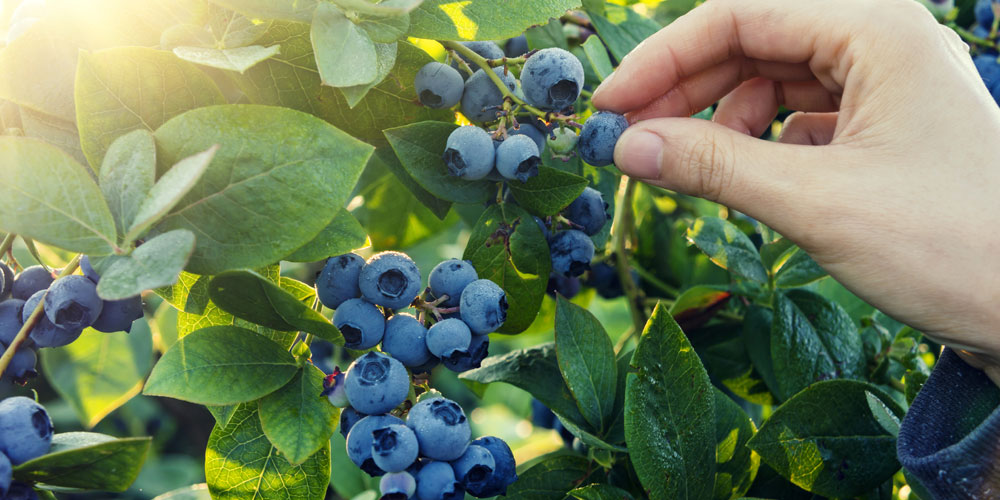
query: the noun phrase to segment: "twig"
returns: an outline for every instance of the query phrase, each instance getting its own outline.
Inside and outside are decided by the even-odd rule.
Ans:
[[[13,233],[8,233],[0,244],[0,259],[2,259],[3,255],[7,253],[12,247],[13,243],[17,236],[17,235]]]
[[[545,119],[550,114],[529,105],[510,91],[498,75],[493,71],[489,61],[461,43],[450,41],[443,41],[442,43],[446,48],[459,54],[483,69],[484,73],[490,78],[505,98],[509,99],[531,113]]]
[[[623,177],[622,182],[624,186],[616,206],[615,220],[612,226],[615,234],[614,243],[614,252],[616,256],[616,269],[624,291],[628,301],[635,331],[640,333],[643,329],[647,319],[643,309],[639,290],[632,278],[630,270],[630,259],[628,253],[628,248],[635,230],[632,206],[637,185],[634,179],[627,177]]]

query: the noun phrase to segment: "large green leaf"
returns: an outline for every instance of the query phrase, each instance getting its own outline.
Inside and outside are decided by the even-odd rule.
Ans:
[[[354,217],[346,210],[342,209],[326,227],[311,241],[282,260],[296,262],[312,262],[322,260],[332,256],[340,255],[365,246],[367,238],[366,231]]]
[[[632,370],[628,375],[625,402],[625,430],[630,459],[642,484],[652,498],[665,498],[689,500],[712,499],[716,473],[714,391],[705,370],[687,339],[665,307],[658,305],[643,332],[631,362]]]
[[[366,32],[350,20],[341,9],[331,3],[321,2],[315,10],[310,33],[318,69],[322,83],[334,87],[348,87],[371,83],[377,77],[377,55],[374,43]]]
[[[717,467],[715,476],[714,500],[733,500],[741,497],[748,491],[754,480],[759,466],[760,457],[745,445],[754,436],[756,429],[750,417],[741,409],[739,405],[719,390],[715,388],[715,430],[716,446],[715,451]]]
[[[234,268],[263,266],[277,261],[315,238],[334,217],[347,200],[373,149],[315,117],[289,109],[250,105],[229,105],[196,109],[172,119],[156,131],[160,167],[165,167],[217,144],[222,145],[208,169],[194,187],[156,228],[161,231],[180,228],[193,230],[199,241],[186,269],[199,274],[211,274]]]
[[[613,416],[617,382],[616,366],[614,348],[608,335],[596,317],[585,309],[572,303],[560,296],[557,300],[554,337],[559,368],[566,385],[570,390],[581,413],[592,428],[602,432],[610,427]]]
[[[567,498],[583,500],[631,500],[634,498],[627,492],[614,486],[607,484],[596,483],[587,486],[575,489],[567,493]]]
[[[330,438],[338,424],[339,409],[333,406],[323,394],[324,373],[313,365],[305,365],[285,387],[259,400],[259,412],[262,428],[270,443],[293,465],[300,464],[329,443]]]
[[[791,398],[774,412],[748,444],[769,465],[791,482],[807,490],[824,496],[844,498],[860,495],[892,477],[900,466],[896,458],[896,438],[881,425],[869,407],[868,394],[872,394],[899,419],[905,412],[892,398],[871,384],[848,380],[832,380],[817,383]]]
[[[607,50],[599,37],[590,37],[582,46],[587,59],[599,80],[605,80],[613,71],[613,65],[609,57]]]
[[[779,383],[775,375],[773,362],[771,356],[771,331],[773,320],[773,312],[769,309],[756,305],[750,305],[744,315],[744,322],[741,332],[747,354],[752,362],[754,369],[760,376],[772,394],[783,400]]]
[[[65,120],[61,118],[39,112],[27,107],[20,107],[20,127],[25,137],[31,137],[43,140],[61,149],[69,154],[77,161],[85,165],[90,165],[82,151],[78,130],[75,122]]]
[[[124,404],[141,391],[144,379],[152,367],[152,343],[151,332],[145,321],[137,321],[129,334],[100,332],[87,328],[75,342],[62,347],[40,350],[42,372],[49,383],[71,406],[84,427],[92,428],[106,416]]]
[[[251,18],[294,20],[307,22],[312,19],[318,0],[211,0],[211,2],[242,13]]]
[[[59,149],[39,140],[6,136],[0,138],[0,200],[0,230],[19,234],[37,241],[72,251],[96,255],[107,255],[115,248],[116,236],[115,222],[100,189],[86,168]]]
[[[762,283],[767,283],[768,275],[761,261],[760,255],[751,241],[737,226],[725,220],[715,217],[703,217],[696,220],[687,232],[687,237],[717,265],[745,278]]]
[[[776,284],[780,287],[796,287],[803,286],[817,280],[827,276],[826,271],[813,260],[805,251],[797,247],[789,251],[789,255],[785,256],[780,262],[775,277]]]
[[[100,169],[99,184],[115,222],[118,235],[124,235],[134,220],[149,191],[155,183],[156,171],[156,161],[155,142],[150,130],[140,129],[118,137],[110,144]]]
[[[386,145],[377,148],[369,164],[369,169],[374,170],[378,168],[384,168],[395,175],[396,179],[412,193],[411,198],[415,198],[438,219],[443,220],[449,213],[452,203],[437,197],[419,185],[416,181],[406,170],[390,146]]]
[[[463,258],[472,262],[480,278],[489,279],[504,289],[509,306],[506,322],[498,331],[502,333],[519,333],[529,327],[537,315],[544,297],[551,268],[547,245],[544,235],[529,213],[514,204],[497,204],[488,208],[474,227],[465,251]]]
[[[393,174],[386,174],[362,190],[365,203],[353,212],[368,231],[373,250],[391,250],[409,247],[427,238],[442,234],[459,219],[454,215],[445,217],[429,208]],[[445,214],[449,210],[445,206]]]
[[[179,275],[195,246],[195,238],[192,232],[180,229],[161,234],[150,239],[136,249],[127,257],[116,258],[103,273],[97,287],[98,294],[105,300],[119,300],[139,295],[145,290],[171,285],[177,281]]]
[[[498,8],[495,0],[468,0],[457,2],[450,0],[425,0],[419,7],[411,13],[411,23],[410,36],[440,40],[498,40],[518,36],[531,26],[545,23],[551,18],[559,18],[568,10],[580,7],[580,0],[506,0],[502,8]]]
[[[148,196],[143,201],[137,212],[134,220],[124,238],[128,243],[144,235],[149,228],[164,217],[194,186],[203,175],[213,158],[219,146],[215,145],[204,151],[183,159],[164,173],[156,182],[148,192]]]
[[[590,11],[590,17],[595,29],[614,57],[620,61],[640,43],[659,30],[660,26],[656,22],[637,13],[631,8],[618,5],[606,4],[606,12],[602,15]]]
[[[144,394],[169,397],[206,405],[224,405],[252,401],[271,393],[286,384],[298,370],[295,360],[286,350],[272,341],[252,331],[233,326],[216,326],[201,329],[179,340],[162,356],[153,369],[143,391]]]
[[[256,405],[244,404],[239,407],[226,426],[216,425],[209,439],[205,454],[205,475],[213,500],[242,500],[250,498],[261,500],[324,500],[331,477],[329,443],[325,444],[301,465],[292,465],[268,440],[263,431]]]
[[[588,180],[580,176],[545,166],[540,166],[539,175],[530,179],[526,183],[514,182],[508,183],[512,195],[519,204],[532,214],[545,216],[556,214],[575,200],[584,190],[588,184]]]
[[[568,492],[584,481],[590,476],[593,469],[586,458],[574,455],[556,455],[544,459],[519,475],[518,480],[507,489],[507,497],[523,500],[564,500]]]
[[[42,456],[23,463],[14,468],[14,480],[40,482],[50,486],[120,492],[125,491],[135,480],[141,469],[151,442],[151,438],[143,437],[118,439],[107,435],[85,432],[54,434],[49,452]]]
[[[212,48],[181,46],[173,48],[173,54],[182,59],[192,63],[224,70],[242,73],[257,64],[281,52],[280,45],[266,47],[259,45],[252,45],[242,47],[226,48]]]
[[[338,89],[347,100],[348,106],[352,109],[359,104],[369,91],[384,80],[389,74],[395,66],[399,50],[399,44],[394,42],[392,43],[375,43],[375,68],[376,76],[370,83],[346,87],[339,87]]]

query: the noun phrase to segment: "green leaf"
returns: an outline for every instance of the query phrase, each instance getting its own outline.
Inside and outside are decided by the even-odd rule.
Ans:
[[[632,370],[628,375],[625,404],[625,429],[630,458],[639,479],[651,498],[712,499],[716,472],[714,404],[714,391],[705,370],[684,334],[664,307],[658,304],[643,332],[631,362]]]
[[[752,421],[739,405],[719,390],[715,388],[715,433],[716,443],[715,452],[717,466],[715,476],[715,489],[714,500],[730,500],[740,498],[748,491],[754,480],[759,466],[760,457],[745,446],[757,431]]]
[[[314,239],[282,260],[294,262],[312,262],[322,260],[332,256],[340,255],[365,246],[367,239],[366,231],[354,217],[346,210],[342,209],[327,226]]]
[[[107,435],[85,432],[58,433],[53,436],[50,450],[47,454],[14,467],[14,479],[18,481],[44,483],[50,486],[117,492],[123,492],[134,482],[140,471],[151,443],[151,437],[142,437],[117,439]]]
[[[755,370],[761,377],[772,394],[783,400],[771,357],[771,331],[773,320],[773,314],[771,310],[757,305],[750,305],[744,315],[744,323],[741,332],[747,354],[752,362]]]
[[[810,291],[802,290],[792,290],[775,295],[775,310],[772,324],[770,346],[773,365],[782,399],[787,399],[815,382],[835,378],[859,378],[863,376],[865,364],[860,336],[854,323],[846,312],[838,304]]]
[[[64,400],[68,402],[85,428],[93,428],[106,416],[127,402],[141,391],[144,379],[152,367],[152,343],[151,332],[145,321],[137,321],[129,334],[99,332],[89,328],[74,342],[63,347],[40,350],[42,372],[48,382]]]
[[[452,203],[437,197],[420,186],[406,170],[402,165],[392,148],[387,145],[376,149],[369,166],[372,170],[382,167],[394,174],[399,183],[406,187],[412,195],[411,198],[415,198],[439,220],[444,220],[452,207]],[[478,215],[469,225],[471,226],[478,219]]]
[[[116,238],[115,222],[100,189],[86,168],[62,151],[39,140],[6,136],[0,138],[0,207],[0,230],[20,235],[67,250],[92,255],[107,255],[113,250]]]
[[[748,237],[733,224],[725,220],[714,217],[701,217],[694,222],[687,232],[687,237],[717,265],[737,275],[762,283],[767,283],[768,276],[755,247]]]
[[[322,2],[316,8],[312,22],[311,37],[317,65],[322,83],[334,87],[347,87],[371,83],[377,76],[375,44],[367,33],[348,19],[338,7],[330,3]]]
[[[219,146],[215,145],[204,151],[182,160],[165,172],[156,182],[148,192],[147,196],[140,206],[124,239],[130,242],[142,236],[153,225],[163,218],[194,186],[200,179],[210,164]]]
[[[883,428],[887,432],[894,436],[898,436],[900,425],[900,418],[895,415],[891,409],[874,394],[866,391],[865,393],[868,405],[872,415],[879,423]]]
[[[195,65],[179,59],[169,52],[140,47],[118,47],[91,53],[81,52],[76,76],[75,93],[77,121],[84,153],[93,167],[100,165],[109,145],[122,133],[138,129],[154,130],[173,117],[192,109],[227,102],[215,83]]]
[[[506,0],[502,9],[498,9],[495,0],[467,0],[460,2],[449,0],[425,0],[419,7],[411,13],[411,27],[409,36],[439,40],[498,40],[518,36],[531,26],[546,23],[551,18],[559,18],[568,10],[580,7],[580,0]]]
[[[324,375],[319,369],[311,365],[306,365],[281,389],[261,399],[259,403],[259,412],[262,428],[270,443],[293,465],[300,464],[329,443],[330,438],[336,428],[340,411],[330,403],[326,397],[322,395]]]
[[[817,383],[791,398],[774,412],[748,444],[769,465],[793,483],[811,492],[825,496],[843,498],[860,495],[891,478],[900,467],[896,457],[896,438],[884,429],[870,411],[867,394],[872,394],[899,419],[905,412],[892,398],[870,384],[848,380],[832,380]]]
[[[170,285],[176,282],[181,271],[195,247],[195,238],[192,232],[185,230],[173,230],[153,237],[134,250],[128,257],[115,259],[103,273],[97,287],[98,294],[105,300],[120,300],[138,295],[146,290]]]
[[[182,228],[201,236],[186,269],[199,274],[212,274],[233,268],[262,266],[275,262],[312,240],[323,230],[346,202],[373,149],[317,118],[289,109],[250,105],[229,105],[197,109],[170,120],[155,132],[162,168],[217,144],[222,145],[208,169],[196,185],[155,229],[161,231]]]
[[[506,496],[522,500],[563,500],[569,491],[589,477],[592,469],[587,459],[574,455],[558,455],[543,460],[522,473],[516,482],[509,486]]]
[[[227,9],[216,6],[209,6],[209,21],[205,24],[213,39],[206,44],[197,44],[201,46],[226,48],[226,49],[250,46],[260,38],[270,25],[269,21],[254,20]]]
[[[603,438],[593,434],[582,427],[566,419],[560,418],[560,423],[574,436],[580,439],[587,446],[620,453],[627,453],[627,448],[614,444],[610,443]]]
[[[533,214],[542,216],[555,215],[575,200],[584,190],[589,182],[583,177],[549,167],[539,166],[539,175],[530,179],[526,183],[514,182],[509,182],[508,185],[514,198],[524,209]]]
[[[413,194],[413,190],[406,187],[393,175],[387,173],[362,191],[365,203],[353,212],[358,219],[368,231],[372,248],[377,251],[409,247],[427,238],[442,234],[458,220],[457,216],[443,217],[429,208]]]
[[[254,19],[274,19],[300,21],[309,22],[313,17],[313,12],[320,0],[210,0],[215,4],[234,10]]]
[[[152,500],[212,500],[208,490],[207,484],[203,483],[173,490],[157,496]]]
[[[585,54],[598,79],[602,81],[608,77],[613,72],[614,68],[608,54],[607,50],[599,37],[591,36],[582,46]]]
[[[570,390],[581,413],[593,429],[602,432],[610,427],[613,415],[617,381],[616,366],[614,348],[608,335],[596,317],[588,311],[559,296],[557,302],[555,324],[555,343],[559,368],[566,385]]]
[[[637,13],[632,8],[611,4],[606,4],[606,11],[603,15],[591,12],[590,16],[595,29],[615,58],[620,61],[640,43],[658,31],[661,27],[656,22]]]
[[[221,272],[213,278],[209,285],[209,295],[213,303],[225,311],[239,318],[273,329],[283,331],[304,331],[339,345],[343,345],[343,338],[338,329],[330,321],[281,287],[255,272],[247,270]]]
[[[228,71],[243,73],[255,65],[281,52],[279,44],[267,47],[259,45],[244,46],[226,49],[183,46],[174,47],[172,51],[180,59],[196,64]]]
[[[525,31],[525,36],[530,50],[535,50],[553,47],[561,48],[565,50],[569,50],[569,46],[566,40],[566,36],[563,31],[562,24],[558,19],[552,18],[545,24],[531,27]]]
[[[575,489],[567,493],[567,498],[583,500],[632,500],[633,496],[626,491],[608,484],[600,484],[599,483]]]
[[[795,247],[794,243],[786,238],[782,238],[775,241],[763,244],[760,249],[760,253],[762,262],[770,274],[774,275],[784,261],[783,259],[787,257],[789,251]]]
[[[454,124],[432,121],[426,121],[384,131],[385,136],[406,172],[423,188],[437,197],[451,202],[472,204],[484,202],[496,194],[496,183],[485,181],[471,181],[460,179],[450,174],[442,158],[449,134],[458,127]]]
[[[405,38],[410,26],[410,19],[407,13],[396,15],[383,15],[363,14],[359,16],[358,26],[364,30],[374,42],[386,44],[394,42]]]
[[[551,270],[551,261],[543,256],[548,255],[548,246],[541,230],[528,213],[518,206],[510,204],[497,204],[489,207],[474,227],[465,251],[463,258],[472,262],[481,279],[489,279],[504,289],[509,306],[506,322],[497,332],[504,333],[518,333],[528,328],[534,320],[541,306]]]
[[[230,326],[215,326],[201,329],[179,340],[162,356],[153,369],[143,391],[147,395],[170,397],[204,405],[226,405],[256,400],[276,390],[286,384],[298,370],[294,358],[282,347],[270,340],[249,330]]]
[[[804,251],[796,247],[794,251],[784,259],[780,263],[775,276],[775,281],[778,286],[786,288],[797,287],[806,285],[827,276],[827,272],[821,267]]]
[[[328,442],[301,465],[291,465],[268,440],[263,432],[256,405],[246,404],[240,406],[227,426],[216,425],[210,436],[205,455],[205,474],[212,498],[216,500],[243,500],[249,498],[261,500],[323,500],[330,480],[330,450]]]
[[[204,276],[186,272],[181,272],[178,277],[178,282],[171,286],[155,289],[154,292],[180,311],[195,314],[202,314],[205,310],[206,306],[209,301],[208,294],[208,283],[212,276]]]
[[[360,103],[368,93],[372,89],[386,78],[392,70],[395,64],[398,53],[398,43],[375,43],[376,61],[375,59],[376,71],[376,76],[370,83],[366,84],[347,87],[341,87],[338,89],[347,100],[348,106],[352,109]]]
[[[154,138],[148,130],[140,129],[121,136],[112,142],[105,155],[100,171],[100,186],[109,207],[119,235],[123,235],[132,224],[139,209],[155,182],[156,170],[156,155]]]

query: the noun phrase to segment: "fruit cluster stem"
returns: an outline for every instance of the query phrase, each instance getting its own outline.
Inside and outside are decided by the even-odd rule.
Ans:
[[[616,269],[624,291],[627,298],[635,332],[642,332],[647,320],[640,295],[640,291],[633,280],[631,274],[629,247],[635,231],[635,221],[632,208],[637,184],[634,179],[622,176],[623,187],[619,190],[619,198],[616,204],[615,220],[612,227],[614,235],[613,251],[616,255]]]
[[[13,243],[17,236],[15,233],[10,233],[5,236],[3,240],[0,244],[0,258],[9,251],[12,247]]]
[[[498,75],[493,71],[489,60],[481,56],[461,43],[452,41],[441,41],[442,45],[448,49],[457,53],[479,66],[501,92],[504,97],[509,99],[517,104],[522,108],[543,119],[547,119],[549,114],[534,107],[529,105],[510,91],[506,86]]]

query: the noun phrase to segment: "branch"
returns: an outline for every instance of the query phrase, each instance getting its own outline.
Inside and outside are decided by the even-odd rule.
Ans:
[[[474,63],[482,69],[500,91],[504,97],[509,99],[528,111],[544,119],[548,118],[549,114],[534,107],[529,105],[510,91],[496,73],[492,70],[491,61],[486,59],[464,45],[460,43],[452,41],[442,41],[441,43],[449,50],[456,52],[468,60]]]

